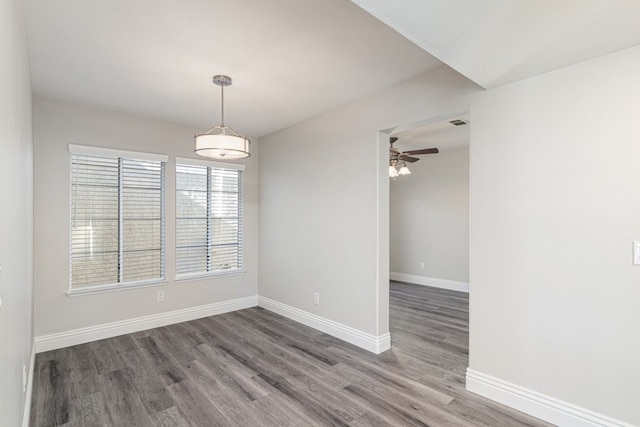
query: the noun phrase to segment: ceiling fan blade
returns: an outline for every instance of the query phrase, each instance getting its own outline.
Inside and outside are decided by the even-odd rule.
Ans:
[[[400,157],[399,155],[399,160],[408,162],[413,163],[421,159],[419,159],[419,158],[402,155]]]
[[[439,152],[438,148],[427,148],[429,149],[425,149],[406,151],[401,154],[404,155],[411,155],[430,154],[434,154],[439,153]]]

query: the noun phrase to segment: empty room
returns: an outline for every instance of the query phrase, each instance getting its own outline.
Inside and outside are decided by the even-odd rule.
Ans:
[[[640,3],[634,0],[438,0],[383,2],[372,0],[290,0],[82,1],[6,0],[0,4],[0,355],[0,426],[302,426],[306,425],[391,426],[640,426],[640,309],[640,201],[635,187],[639,154]]]

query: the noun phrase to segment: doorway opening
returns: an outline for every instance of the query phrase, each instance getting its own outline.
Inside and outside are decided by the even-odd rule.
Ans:
[[[464,390],[466,368],[468,367],[469,323],[468,309],[469,287],[469,137],[470,119],[467,111],[438,117],[381,131],[379,137],[381,163],[380,170],[386,180],[386,185],[380,180],[380,208],[387,207],[387,263],[389,326],[394,356],[404,357],[425,364],[425,372],[433,373],[433,377],[427,380],[444,386]],[[399,172],[399,167],[408,166],[411,173],[390,177],[392,165]],[[394,146],[397,150],[396,157],[390,151],[390,138],[394,138]],[[403,164],[393,164],[393,159],[404,160]],[[381,257],[386,255],[381,245]]]
[[[404,175],[390,177],[389,188],[389,239],[390,279],[399,281],[465,292],[469,290],[469,114],[460,114],[445,119],[392,130],[389,135],[399,155],[401,166],[411,173]]]

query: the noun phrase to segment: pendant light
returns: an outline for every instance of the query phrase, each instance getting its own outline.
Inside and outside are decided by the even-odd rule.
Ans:
[[[213,77],[213,83],[221,87],[221,124],[210,129],[205,133],[195,135],[195,146],[194,151],[197,155],[220,160],[225,160],[246,158],[250,156],[249,149],[250,140],[246,137],[240,135],[232,128],[224,125],[224,87],[232,85],[232,79],[224,75],[217,75]]]

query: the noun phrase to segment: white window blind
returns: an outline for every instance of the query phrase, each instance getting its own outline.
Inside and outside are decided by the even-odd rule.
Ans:
[[[165,179],[165,161],[156,155],[138,155],[130,153],[137,158],[129,158],[124,154],[88,147],[85,151],[76,146],[71,147],[71,291],[140,284],[162,281],[165,275],[164,267]]]
[[[243,270],[242,236],[243,172],[239,165],[218,164],[211,166],[206,163],[177,158],[176,172],[176,276],[207,274],[223,274]]]

